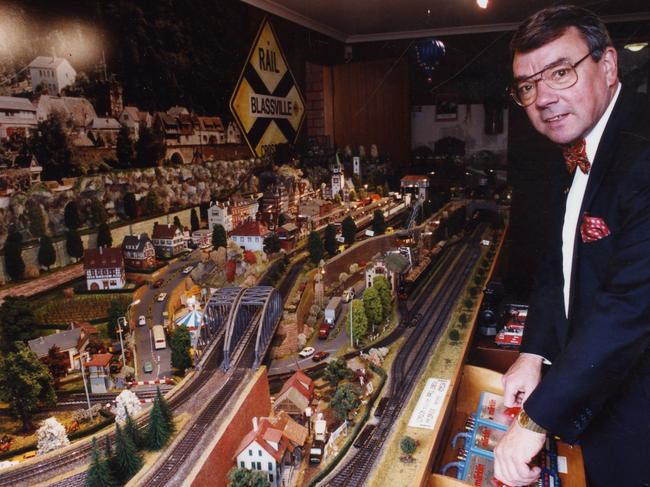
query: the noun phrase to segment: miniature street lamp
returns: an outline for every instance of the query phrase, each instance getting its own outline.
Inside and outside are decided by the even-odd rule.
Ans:
[[[129,325],[129,330],[131,330],[131,317],[130,315],[131,307],[136,305],[140,303],[140,299],[138,299],[127,305],[126,312],[126,318]]]
[[[119,334],[120,340],[121,349],[122,361],[123,366],[126,366],[125,353],[124,354],[123,335],[124,327],[126,324],[126,318],[124,317],[119,317],[118,320],[118,327],[116,331]]]
[[[92,418],[93,418],[93,414],[90,402],[88,388],[86,381],[84,372],[85,366],[83,361],[83,357],[80,353],[80,355],[73,357],[73,359],[77,357],[79,358],[80,366],[82,375],[82,379],[84,386],[88,409]]]

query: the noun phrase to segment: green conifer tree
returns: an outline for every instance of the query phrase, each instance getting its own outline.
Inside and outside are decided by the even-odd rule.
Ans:
[[[159,387],[157,387],[157,397],[160,407],[161,412],[164,420],[167,425],[170,436],[175,430],[175,425],[173,417],[173,413],[167,401],[164,396],[163,396]]]
[[[166,422],[160,407],[160,400],[156,397],[149,415],[149,421],[146,433],[146,447],[155,451],[162,449],[167,442],[170,436]]]
[[[99,225],[97,235],[97,247],[112,247],[113,242],[111,233],[110,228],[108,224],[104,222]]]
[[[124,427],[124,433],[129,436],[134,445],[139,449],[143,447],[145,442],[144,441],[143,435],[140,429],[132,418],[127,409],[126,414],[126,421]]]
[[[128,435],[123,432],[119,424],[116,424],[115,445],[115,459],[114,463],[117,477],[122,483],[126,483],[138,472],[142,465],[143,461],[142,457]]]
[[[311,231],[309,235],[308,240],[308,245],[309,257],[312,263],[317,264],[320,262],[324,255],[324,246],[319,234],[315,231]]]
[[[212,244],[215,249],[222,247],[227,247],[227,237],[226,232],[223,226],[219,224],[215,224],[213,228],[212,235]]]
[[[101,457],[98,445],[95,438],[93,436],[92,443],[91,463],[86,475],[85,483],[86,487],[110,487],[118,485],[109,468],[107,463]]]
[[[190,219],[191,231],[193,232],[199,229],[200,225],[199,219],[195,208],[192,208],[190,215]]]

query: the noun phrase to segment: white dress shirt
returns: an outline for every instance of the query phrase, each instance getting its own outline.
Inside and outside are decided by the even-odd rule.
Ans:
[[[572,183],[567,197],[562,236],[563,275],[564,279],[564,297],[565,313],[568,318],[572,264],[575,241],[582,203],[590,172],[586,175],[576,166]],[[605,128],[621,89],[621,84],[619,83],[615,94],[602,117],[590,132],[585,137],[587,157],[592,167],[597,150]]]

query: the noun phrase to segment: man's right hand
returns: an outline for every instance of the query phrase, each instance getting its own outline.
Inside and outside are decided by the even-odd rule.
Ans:
[[[506,407],[522,406],[528,397],[537,386],[541,379],[541,370],[543,358],[536,354],[521,353],[517,360],[502,377],[504,389],[504,403]]]

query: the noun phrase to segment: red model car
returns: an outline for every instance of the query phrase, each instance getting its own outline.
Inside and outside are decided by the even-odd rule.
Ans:
[[[319,351],[313,355],[312,360],[315,362],[319,362],[329,357],[330,353],[326,351]]]

